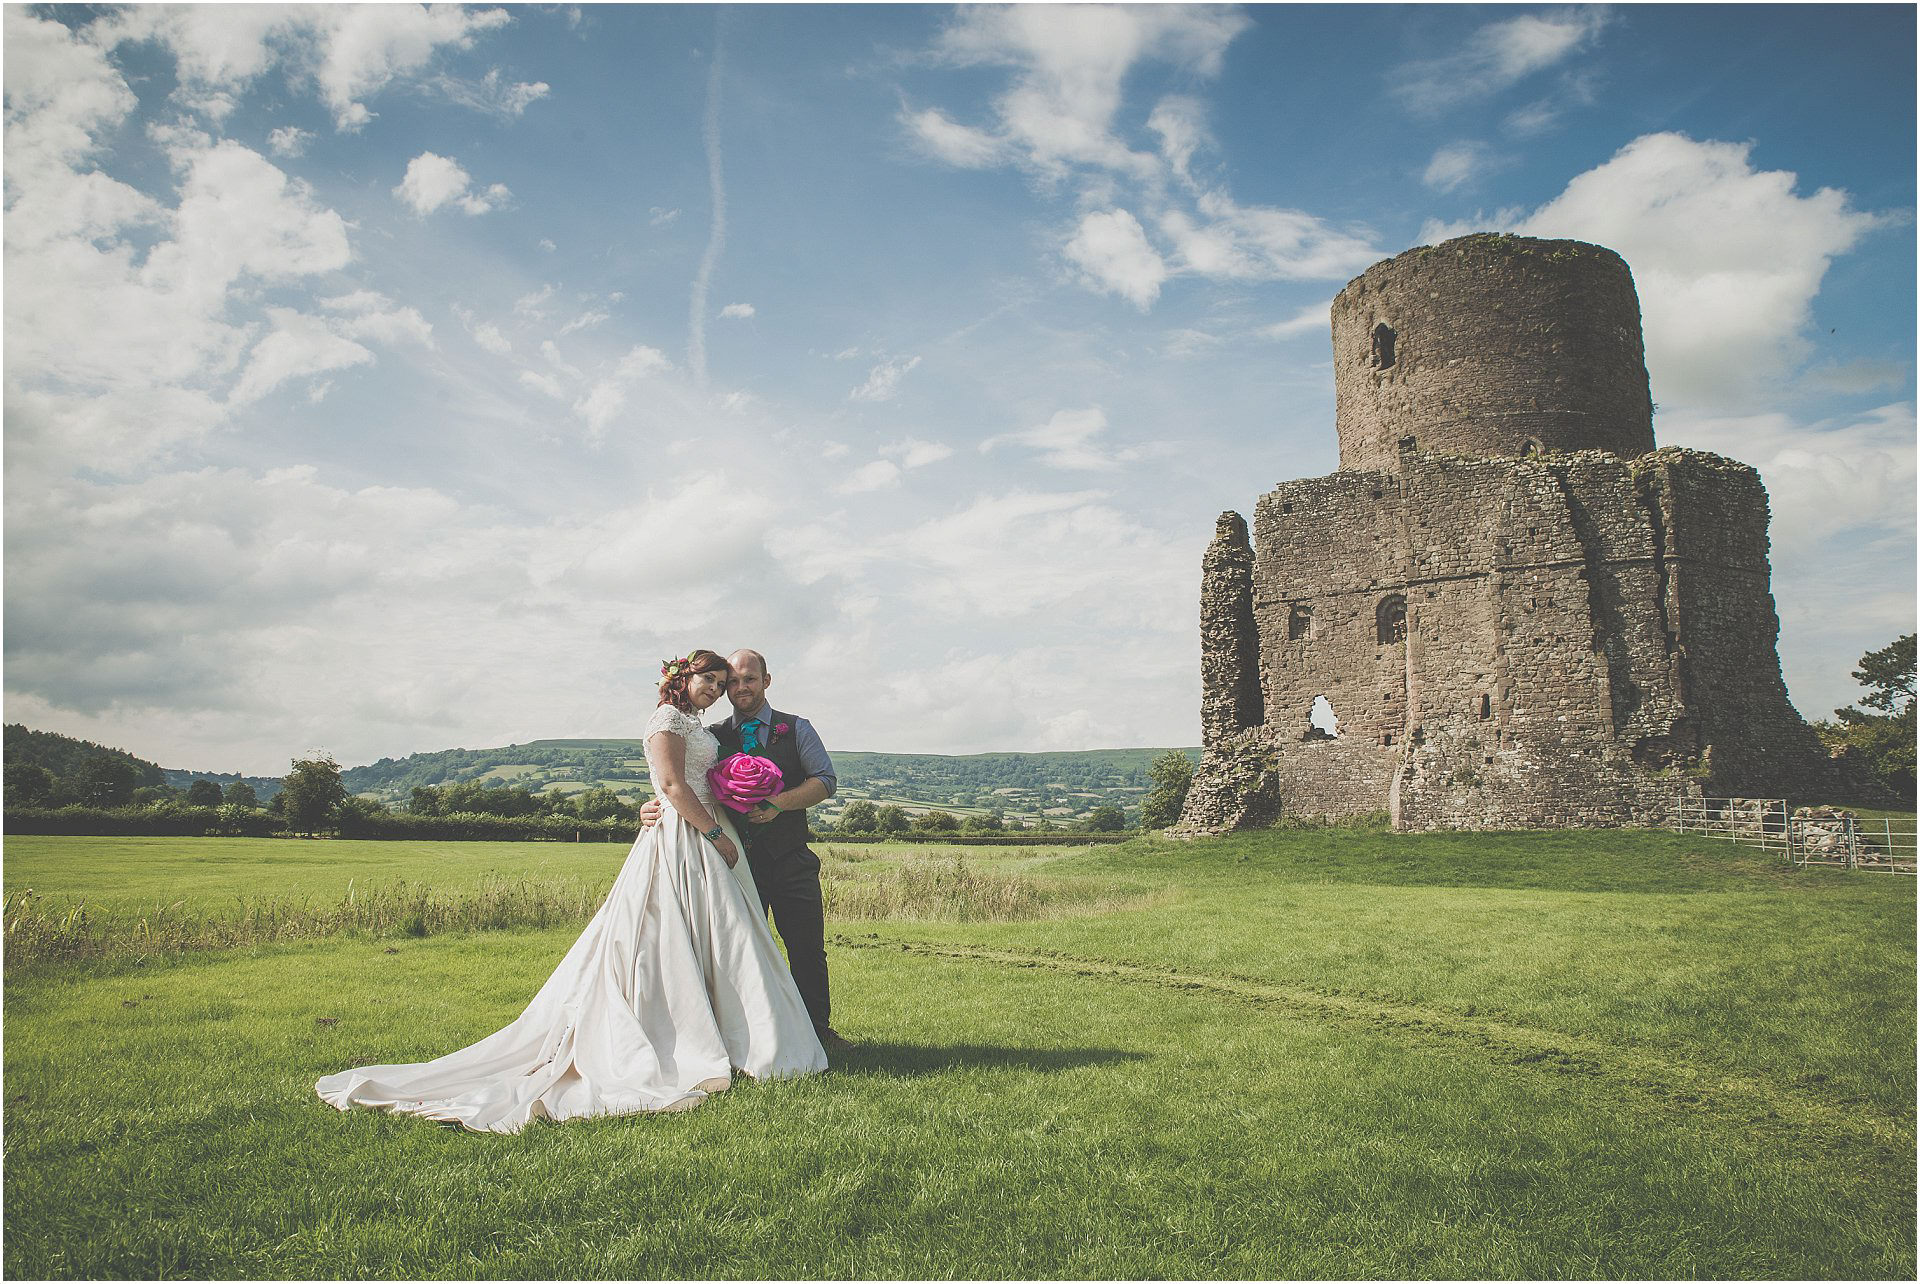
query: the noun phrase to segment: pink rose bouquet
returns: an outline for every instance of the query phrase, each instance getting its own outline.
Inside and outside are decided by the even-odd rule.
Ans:
[[[747,812],[782,789],[783,775],[779,767],[769,759],[736,752],[720,762],[708,772],[708,779],[714,798],[723,805],[739,813]]]

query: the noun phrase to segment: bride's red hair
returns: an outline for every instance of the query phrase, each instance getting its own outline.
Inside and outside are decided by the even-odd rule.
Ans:
[[[696,712],[689,697],[688,689],[691,678],[699,673],[716,672],[730,675],[731,667],[725,658],[712,650],[696,649],[682,659],[667,661],[662,667],[663,678],[660,684],[659,704],[672,704],[675,708],[690,714]]]

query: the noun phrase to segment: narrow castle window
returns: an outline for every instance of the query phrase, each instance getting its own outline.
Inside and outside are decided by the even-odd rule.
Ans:
[[[1288,639],[1292,641],[1309,640],[1312,634],[1312,609],[1310,605],[1298,604],[1291,607],[1288,623]]]
[[[1391,594],[1381,601],[1376,611],[1377,641],[1381,644],[1403,642],[1407,637],[1405,600],[1401,594]]]
[[[1400,438],[1398,442],[1399,453],[1403,455],[1414,453],[1418,444],[1415,436],[1409,435]]]
[[[1395,331],[1383,323],[1379,323],[1373,328],[1371,343],[1371,360],[1374,368],[1384,370],[1395,365]]]
[[[1480,698],[1480,710],[1479,715],[1482,720],[1488,720],[1491,716],[1492,708],[1490,695],[1483,693]]]

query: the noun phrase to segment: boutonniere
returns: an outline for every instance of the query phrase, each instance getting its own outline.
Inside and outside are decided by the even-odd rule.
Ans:
[[[774,724],[772,728],[772,736],[777,737],[784,736],[790,732],[791,728],[789,724],[784,722]]]

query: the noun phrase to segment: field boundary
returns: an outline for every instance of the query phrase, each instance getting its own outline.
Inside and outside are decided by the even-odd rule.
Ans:
[[[1846,810],[1825,807],[1790,810],[1784,798],[1694,797],[1679,796],[1670,826],[1675,833],[1689,833],[1755,846],[1777,853],[1794,866],[1820,865],[1908,874],[1916,874],[1916,822],[1911,819],[1861,819]]]
[[[1415,1004],[1230,974],[1181,970],[1050,951],[916,942],[834,934],[828,943],[845,948],[891,950],[928,957],[1024,969],[1042,969],[1083,977],[1194,993],[1307,1019],[1357,1024],[1454,1047],[1477,1046],[1498,1063],[1531,1070],[1608,1082],[1670,1110],[1742,1118],[1753,1127],[1806,1131],[1908,1153],[1915,1142],[1913,1121],[1889,1116],[1856,1099],[1823,1100],[1791,1084],[1757,1079],[1697,1063],[1678,1052],[1606,1041]]]

